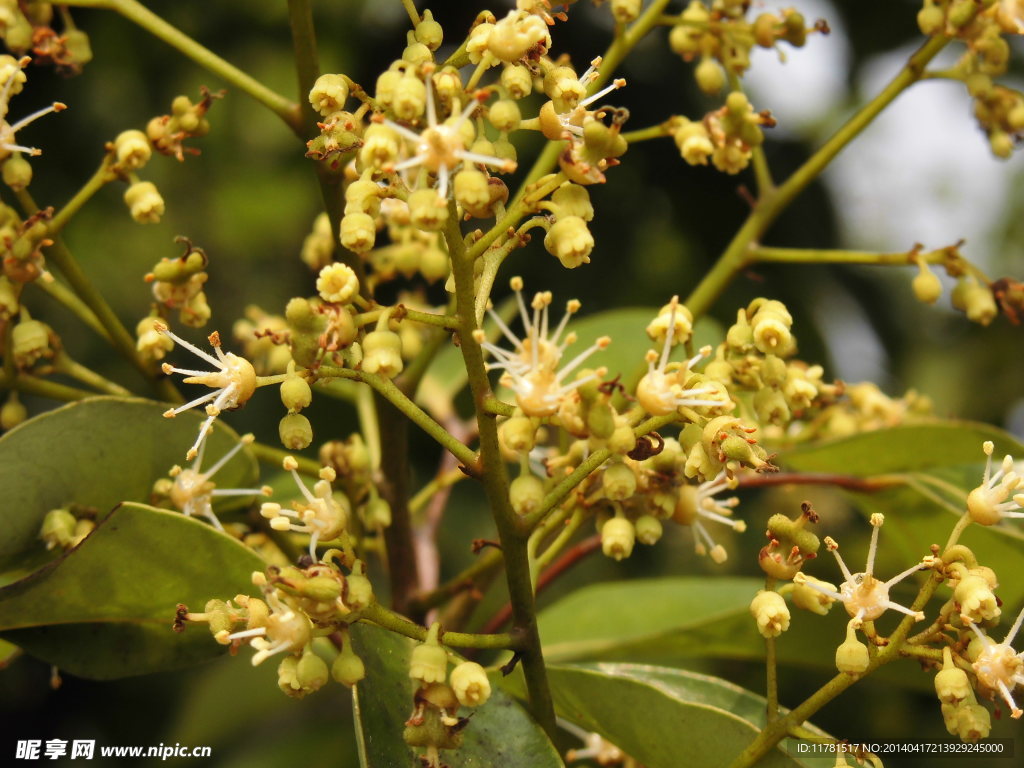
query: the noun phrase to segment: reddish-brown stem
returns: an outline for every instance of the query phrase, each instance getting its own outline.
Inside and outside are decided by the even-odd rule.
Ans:
[[[557,578],[588,555],[601,548],[601,536],[596,534],[579,542],[565,552],[540,574],[535,588],[538,595]],[[511,617],[512,613],[511,603],[506,603],[487,623],[481,631],[485,633],[492,633],[507,623]]]

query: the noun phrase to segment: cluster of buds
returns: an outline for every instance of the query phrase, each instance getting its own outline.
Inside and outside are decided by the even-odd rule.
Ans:
[[[174,626],[175,631],[184,631],[187,623],[206,623],[216,641],[233,649],[247,643],[257,651],[251,659],[254,666],[274,655],[286,653],[278,668],[278,686],[285,694],[294,698],[300,698],[323,687],[331,677],[341,684],[351,687],[365,677],[365,667],[352,648],[347,627],[373,600],[372,587],[363,572],[364,566],[360,561],[346,558],[350,565],[347,572],[333,563],[315,563],[304,568],[269,566],[266,571],[253,573],[253,583],[262,590],[262,599],[240,594],[231,601],[210,600],[202,612],[189,612],[187,606],[179,605]],[[340,647],[330,666],[313,648],[315,638],[333,636]]]
[[[0,4],[0,36],[8,50],[20,55],[30,53],[36,65],[50,64],[63,75],[77,75],[92,58],[92,51],[88,35],[76,27],[67,8],[61,8],[62,27],[60,33],[53,28],[54,8],[52,3],[20,3],[15,0],[3,0]]]
[[[285,372],[292,360],[288,344],[288,324],[283,316],[269,314],[256,305],[248,305],[244,311],[244,316],[235,322],[232,329],[232,335],[242,348],[244,357],[250,361],[258,375],[271,375]]]
[[[43,249],[53,243],[49,236],[49,221],[53,213],[53,208],[47,208],[22,220],[13,208],[0,203],[0,245],[2,249],[3,276],[14,291],[15,286],[28,283],[40,278],[48,282],[52,280],[52,276],[46,271]],[[18,306],[15,298],[14,305]]]
[[[426,748],[425,765],[439,765],[438,751],[458,748],[462,741],[461,732],[469,722],[469,718],[458,718],[459,707],[473,708],[483,705],[490,698],[491,686],[485,671],[478,663],[466,661],[457,663],[449,673],[449,653],[441,644],[442,635],[440,625],[435,623],[428,631],[425,641],[414,648],[410,659],[409,676],[416,686],[413,696],[413,711],[406,723],[403,738],[409,746]]]
[[[699,59],[694,75],[699,88],[705,93],[712,96],[720,93],[727,80],[727,75],[741,77],[750,66],[750,52],[756,46],[766,49],[778,49],[779,44],[784,42],[798,48],[804,46],[809,33],[816,32],[827,34],[829,30],[827,24],[820,20],[809,29],[802,14],[792,8],[782,9],[781,15],[762,13],[751,21],[746,16],[751,3],[726,0],[714,0],[708,3],[697,0],[691,0],[686,9],[677,17],[669,35],[669,45],[672,51],[688,62]],[[779,49],[780,58],[785,56]]]
[[[153,148],[162,154],[184,161],[185,154],[200,154],[198,149],[183,145],[188,138],[205,136],[211,128],[206,115],[214,100],[223,97],[223,92],[214,93],[202,86],[200,100],[194,103],[187,95],[178,95],[171,103],[171,113],[152,118],[146,126],[146,134]]]
[[[724,106],[707,114],[701,121],[691,121],[684,117],[673,118],[671,125],[673,138],[684,161],[691,165],[706,165],[709,158],[717,169],[728,174],[737,174],[749,165],[753,148],[760,146],[764,140],[763,127],[772,127],[777,123],[768,111],[755,112],[745,95],[739,91],[731,91]]]
[[[181,256],[172,259],[162,258],[145,277],[145,281],[152,284],[153,297],[160,311],[178,311],[180,323],[190,327],[201,328],[209,321],[211,311],[203,288],[208,279],[207,269],[209,261],[204,251],[180,236],[177,241],[185,243],[185,251]]]
[[[958,38],[965,44],[965,53],[949,72],[951,76],[963,81],[974,102],[975,117],[988,138],[991,150],[996,157],[1008,158],[1024,133],[1024,98],[1019,91],[994,84],[992,79],[1007,73],[1011,51],[1007,36],[1024,34],[1024,16],[1017,2],[990,0],[975,2],[971,0],[926,0],[917,17],[920,30],[926,35],[945,35]]]

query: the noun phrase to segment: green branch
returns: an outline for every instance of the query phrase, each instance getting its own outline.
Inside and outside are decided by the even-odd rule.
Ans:
[[[427,629],[413,622],[401,615],[375,603],[360,612],[360,621],[368,621],[390,631],[421,642],[427,638]],[[460,648],[489,649],[505,649],[514,650],[520,647],[516,637],[509,633],[493,634],[479,634],[441,631],[440,641],[446,646]]]
[[[411,421],[421,428],[467,467],[471,469],[476,466],[476,454],[469,448],[455,438],[415,403],[389,379],[380,375],[333,366],[321,366],[316,372],[317,378],[342,378],[365,382],[407,417]]]
[[[11,390],[65,402],[70,402],[97,396],[94,393],[84,390],[25,374],[18,373],[12,376],[5,374],[0,374],[0,390]]]
[[[61,232],[71,218],[106,184],[116,179],[116,175],[111,172],[112,156],[108,151],[97,170],[62,209],[53,216],[48,225],[48,232],[51,238]]]
[[[512,610],[514,627],[521,639],[520,656],[533,716],[549,735],[554,736],[556,730],[553,705],[536,620],[534,596],[526,539],[519,530],[517,516],[511,506],[508,489],[509,482],[498,440],[496,418],[483,406],[491,394],[481,346],[474,338],[476,327],[473,258],[467,251],[458,222],[459,218],[454,201],[449,201],[449,213],[444,234],[451,257],[459,322],[459,340],[473,398],[480,442],[479,475],[482,481],[504,554],[506,578]]]
[[[182,398],[170,380],[157,374],[138,354],[135,341],[102,295],[92,284],[59,236],[46,251],[46,259],[59,270],[75,292],[89,308],[106,331],[115,349],[139,371],[152,385],[159,396],[169,402],[181,402]],[[17,193],[19,203],[28,215],[36,214],[40,209],[27,189]]]
[[[215,54],[158,16],[135,0],[67,0],[64,5],[75,7],[99,8],[115,11],[180,52],[230,85],[245,93],[275,113],[295,132],[299,133],[302,127],[298,106]]]
[[[732,279],[752,262],[752,247],[759,240],[782,211],[821,173],[831,160],[904,90],[920,79],[928,62],[949,42],[949,38],[939,36],[930,39],[913,55],[905,66],[889,84],[834,134],[829,140],[780,186],[762,195],[756,206],[719,259],[686,300],[685,304],[695,317],[703,315]]]

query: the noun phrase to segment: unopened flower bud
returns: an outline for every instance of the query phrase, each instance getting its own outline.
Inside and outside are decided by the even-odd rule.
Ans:
[[[408,202],[411,224],[417,228],[426,231],[438,231],[443,227],[448,215],[448,207],[445,199],[435,189],[420,189],[409,195]]]
[[[499,426],[498,435],[503,448],[510,453],[517,454],[527,453],[532,450],[536,442],[537,425],[531,418],[524,416],[513,416]]]
[[[621,501],[630,498],[635,494],[637,486],[636,476],[633,470],[624,463],[614,463],[607,467],[602,476],[602,487],[607,498],[617,501]]]
[[[346,637],[342,650],[331,666],[331,676],[339,683],[351,688],[365,677],[365,666],[359,656],[354,653]]]
[[[40,532],[40,537],[44,542],[48,551],[57,547],[62,549],[69,546],[73,538],[76,525],[76,518],[67,509],[53,509],[45,515]]]
[[[462,662],[453,669],[449,678],[449,683],[461,705],[468,707],[474,707],[482,705],[489,699],[491,692],[490,682],[482,666],[475,662]]]
[[[1,170],[4,184],[15,191],[23,190],[31,184],[33,172],[31,165],[23,153],[14,153],[3,162]]]
[[[498,130],[504,132],[510,132],[518,129],[521,121],[521,112],[517,103],[512,99],[502,99],[491,105],[488,112],[488,118],[492,125]]]
[[[766,638],[777,637],[789,628],[790,622],[790,613],[784,598],[776,592],[771,590],[759,590],[750,605],[750,611],[756,622],[759,633]]]
[[[337,74],[325,74],[318,77],[309,93],[308,98],[313,109],[325,118],[332,113],[342,110],[349,94],[349,86],[344,76]]]
[[[663,532],[663,526],[659,519],[651,515],[643,515],[636,519],[634,526],[636,538],[640,543],[648,546],[656,544],[662,536]]]
[[[967,673],[954,664],[949,646],[944,646],[943,651],[943,667],[936,675],[934,681],[936,693],[941,702],[948,704],[958,704],[968,698],[973,696],[969,679]]]
[[[577,216],[565,216],[557,221],[551,226],[544,239],[544,245],[547,251],[558,259],[565,268],[572,269],[590,262],[590,254],[593,249],[595,242],[584,220]]]
[[[602,550],[605,555],[619,561],[631,555],[636,539],[634,524],[624,517],[616,516],[607,520],[601,528],[601,538]]]
[[[519,64],[504,66],[500,78],[500,83],[506,90],[513,99],[521,99],[529,94],[532,90],[533,78],[529,70],[526,66]]]
[[[710,56],[705,56],[696,68],[694,73],[697,84],[701,91],[710,96],[718,94],[724,86],[726,81],[725,71],[719,62]]]
[[[12,391],[0,409],[0,429],[7,430],[12,429],[27,419],[28,412],[24,404],[20,402],[16,392]]]
[[[376,226],[372,217],[365,213],[348,213],[342,218],[340,228],[340,239],[342,246],[358,254],[365,253],[373,248],[376,235]]]
[[[132,218],[138,223],[158,223],[165,211],[165,203],[153,182],[141,181],[133,184],[127,189],[124,195],[124,201],[128,205]]]
[[[416,646],[413,650],[410,662],[409,677],[423,683],[443,683],[447,676],[447,652],[438,643],[439,625],[435,624],[430,629],[425,642]]]
[[[938,277],[927,265],[923,260],[918,260],[919,273],[913,279],[912,284],[912,288],[916,298],[921,302],[931,304],[935,303],[942,293],[942,287],[941,282]]]
[[[545,495],[545,490],[543,481],[531,473],[527,472],[514,479],[510,484],[509,490],[511,507],[518,515],[527,515],[538,509]]]
[[[362,370],[372,374],[379,374],[387,378],[393,378],[399,374],[403,368],[401,339],[398,334],[388,330],[379,330],[367,333],[362,346],[363,351]]]
[[[870,662],[867,646],[857,639],[853,620],[847,624],[846,640],[838,646],[835,656],[836,667],[841,672],[856,676],[865,672]]]
[[[310,405],[312,400],[312,391],[307,381],[303,378],[299,376],[290,376],[281,384],[280,393],[282,402],[289,411],[296,412],[302,410]]]
[[[128,170],[138,170],[145,166],[152,155],[152,147],[146,134],[138,130],[126,130],[118,135],[114,142],[114,151],[117,163],[122,168]]]
[[[282,445],[291,450],[302,450],[311,444],[313,437],[312,426],[306,417],[298,413],[289,413],[280,420],[279,427],[279,435]]]
[[[630,23],[638,18],[642,4],[642,0],[612,0],[611,5],[612,14],[616,21],[620,23]]]
[[[308,692],[316,691],[326,683],[329,677],[329,672],[326,662],[308,647],[302,655],[298,663],[296,671],[296,678],[301,687]]]

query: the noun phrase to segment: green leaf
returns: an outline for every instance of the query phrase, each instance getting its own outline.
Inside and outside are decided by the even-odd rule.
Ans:
[[[721,679],[683,670],[636,664],[597,663],[593,664],[548,667],[557,713],[587,731],[597,732],[648,768],[694,768],[726,766],[756,737],[765,720],[766,704],[763,698]],[[788,755],[780,745],[758,762],[758,766],[776,768],[804,765],[831,765],[835,760],[808,760]],[[811,727],[823,738],[828,735]]]
[[[983,463],[982,443],[990,439],[995,445],[995,456],[1000,457],[1008,452],[1024,459],[1024,446],[1003,430],[983,423],[949,420],[930,423],[904,425],[871,431],[801,447],[781,453],[777,459],[784,467],[807,472],[834,472],[862,477],[890,473],[927,472],[944,467],[972,468]],[[972,484],[977,485],[981,478],[980,471]]]
[[[114,509],[80,545],[30,576],[0,589],[0,635],[29,653],[72,674],[93,679],[109,679],[192,665],[223,653],[225,649],[214,641],[203,625],[189,627],[182,635],[171,631],[176,605],[183,602],[199,612],[210,598],[229,599],[252,590],[251,573],[264,567],[260,558],[238,541],[201,522],[178,513],[127,502]]]
[[[897,551],[906,565],[928,553],[929,544],[942,545],[966,506],[966,495],[981,482],[985,458],[981,444],[988,439],[995,444],[995,459],[1007,454],[1024,459],[1024,446],[1005,431],[989,425],[965,421],[940,421],[932,423],[899,426],[806,446],[780,454],[778,462],[787,469],[808,472],[836,473],[865,477],[896,474],[905,482],[876,492],[850,494],[865,513],[880,512],[887,516],[879,550],[883,555]],[[998,594],[1013,614],[1024,599],[1024,582],[1008,577],[1018,569],[1024,542],[1024,527],[1012,520],[990,527],[971,525],[959,539],[973,550],[983,564],[993,568],[1002,579]]]
[[[354,648],[366,665],[366,679],[353,689],[357,736],[359,741],[361,762],[364,768],[388,768],[415,764],[414,751],[405,744],[402,737],[405,722],[412,708],[414,688],[408,674],[409,660],[413,644],[410,640],[373,626],[358,624],[351,628]],[[443,760],[453,768],[485,767],[499,765],[503,768],[544,768],[564,765],[558,754],[540,727],[535,724],[515,700],[492,684],[493,694],[486,704],[476,709],[467,727],[463,732],[464,742],[458,750],[443,753]]]
[[[43,547],[38,538],[42,520],[49,510],[74,504],[95,508],[100,518],[122,501],[148,502],[154,481],[165,476],[174,464],[184,464],[186,450],[195,440],[201,416],[189,411],[169,420],[162,417],[166,405],[141,399],[99,397],[69,404],[35,417],[0,437],[0,488],[4,488],[4,536],[0,538],[0,570],[38,568]],[[250,452],[244,450],[217,473],[216,482],[222,488],[253,486],[256,476],[256,463]],[[238,442],[237,434],[219,421],[207,439],[206,462],[207,467]]]
[[[744,660],[763,665],[765,646],[749,613],[749,605],[757,591],[763,587],[763,579],[725,576],[642,579],[589,585],[575,591],[538,613],[538,623],[547,662],[555,664],[588,661],[625,661],[671,666],[691,666],[695,660],[712,658]],[[817,670],[829,674],[835,673],[834,649],[843,639],[848,615],[838,604],[824,618],[791,606],[792,622],[790,629],[776,642],[778,663],[785,667]],[[932,680],[914,665],[884,665],[874,676],[900,685],[931,690]]]

